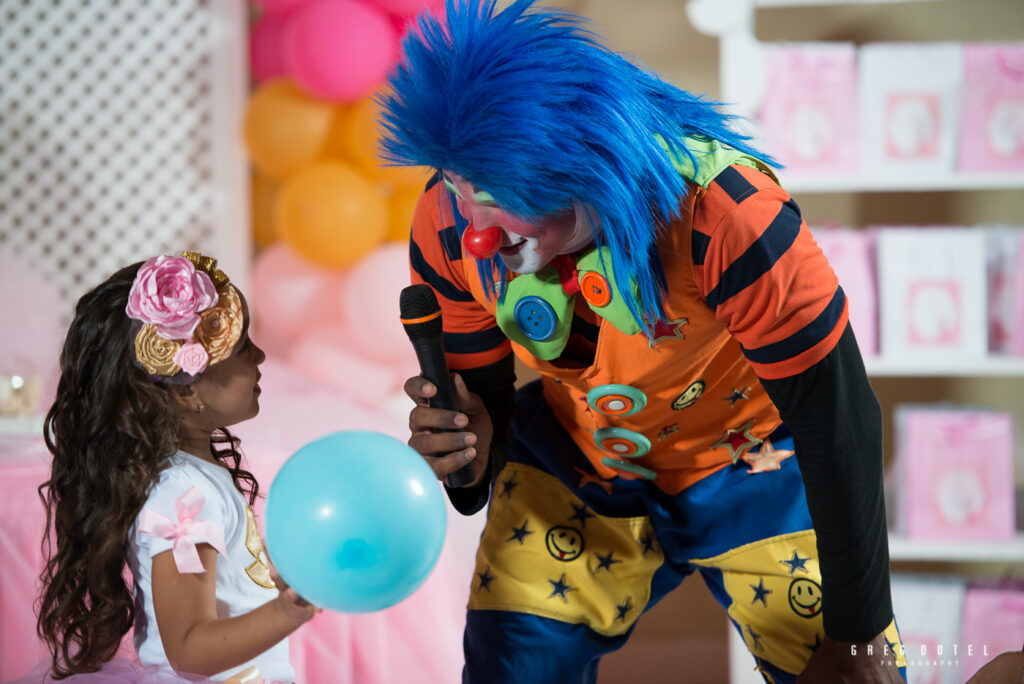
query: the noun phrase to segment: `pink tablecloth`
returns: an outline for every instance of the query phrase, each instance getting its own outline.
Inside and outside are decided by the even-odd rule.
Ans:
[[[346,615],[325,611],[290,637],[291,649],[298,683],[368,684],[401,682],[446,683],[459,681],[462,665],[461,641],[465,606],[472,577],[474,551],[483,523],[483,514],[466,519],[449,508],[447,539],[440,558],[428,580],[410,598],[386,610],[364,615]],[[0,435],[0,561],[0,683],[19,677],[46,657],[46,651],[35,635],[33,604],[42,563],[40,549],[45,516],[35,488],[46,479],[49,459],[40,437]],[[345,429],[369,429],[402,438],[408,421],[397,411],[379,411],[363,406],[327,389],[313,386],[283,368],[265,364],[261,416],[237,428],[248,463],[265,493],[279,467],[298,447],[327,432]]]

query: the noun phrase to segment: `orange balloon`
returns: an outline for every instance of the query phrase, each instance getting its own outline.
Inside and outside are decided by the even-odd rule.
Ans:
[[[410,237],[410,231],[413,217],[418,200],[423,193],[422,186],[418,185],[396,187],[388,200],[390,219],[386,239],[391,240],[408,241]]]
[[[330,267],[341,267],[352,263],[383,240],[388,228],[388,210],[387,203],[372,181],[346,163],[326,161],[307,166],[288,178],[280,190],[274,209],[275,221],[281,238],[297,252],[311,261]]]
[[[279,78],[264,82],[250,95],[244,121],[244,137],[250,157],[259,171],[273,179],[280,179],[318,158],[324,148],[334,120],[338,113],[338,107],[303,94],[289,79]]]
[[[279,188],[277,183],[258,173],[253,173],[251,185],[251,204],[253,235],[255,244],[259,247],[263,247],[273,243],[279,238],[274,218],[274,205]]]
[[[380,109],[370,96],[365,96],[348,107],[347,111],[339,122],[338,142],[346,157],[352,160],[363,170],[376,179],[387,182],[395,186],[410,185],[418,185],[422,187],[430,177],[430,170],[425,167],[397,166],[386,165],[379,156],[379,140],[382,129],[378,123]]]

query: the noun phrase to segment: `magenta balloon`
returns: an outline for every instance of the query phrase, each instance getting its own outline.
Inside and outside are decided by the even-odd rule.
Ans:
[[[281,15],[266,14],[254,23],[250,31],[249,49],[250,67],[251,74],[257,83],[288,74],[282,50],[282,41],[284,29],[287,18]]]
[[[436,6],[444,3],[437,0],[371,0],[372,3],[380,7],[391,14],[403,15],[416,13],[429,6]]]
[[[288,70],[300,86],[313,96],[336,102],[349,102],[367,93],[383,80],[387,70],[397,59],[397,32],[387,14],[378,7],[351,0],[322,0],[304,7],[289,19],[284,35],[283,50]]]
[[[396,0],[392,2],[382,0],[376,4],[386,9],[386,5],[407,6],[417,6],[409,11],[389,11],[389,15],[399,35],[400,39],[414,22],[419,14],[426,12],[433,14],[441,23],[445,24],[445,0]]]

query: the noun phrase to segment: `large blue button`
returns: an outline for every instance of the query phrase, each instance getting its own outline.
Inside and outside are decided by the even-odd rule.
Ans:
[[[516,304],[514,310],[514,319],[516,324],[525,336],[534,341],[542,342],[551,338],[555,333],[558,323],[557,317],[551,305],[542,298],[532,295],[521,298]]]

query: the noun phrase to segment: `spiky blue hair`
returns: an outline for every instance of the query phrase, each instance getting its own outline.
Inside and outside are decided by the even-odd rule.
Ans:
[[[716,110],[717,104],[679,89],[603,46],[577,15],[532,6],[534,0],[517,0],[503,11],[497,11],[495,0],[447,0],[445,22],[424,12],[402,42],[402,59],[388,77],[388,94],[382,97],[383,154],[391,163],[419,165],[452,171],[491,195],[502,209],[531,220],[563,212],[575,199],[591,208],[598,245],[608,244],[618,283],[637,282],[638,301],[625,297],[636,320],[650,333],[653,322],[663,317],[662,297],[667,287],[656,251],[657,230],[675,218],[688,187],[672,163],[686,154],[696,169],[699,162],[683,143],[684,136],[704,135],[755,157],[765,157],[747,144],[747,138],[730,129],[730,117]],[[481,265],[481,273],[491,274],[491,263]]]

